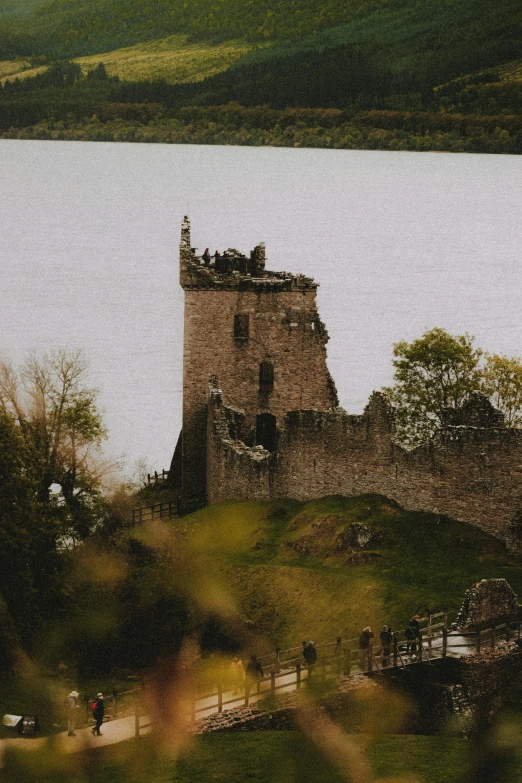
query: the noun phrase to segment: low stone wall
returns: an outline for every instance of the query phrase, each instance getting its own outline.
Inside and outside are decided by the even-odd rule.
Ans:
[[[341,407],[327,411],[303,410],[288,413],[279,431],[277,452],[271,454],[260,447],[248,448],[241,441],[232,439],[226,413],[219,396],[213,390],[209,402],[208,495],[209,502],[228,499],[267,499],[290,498],[306,501],[330,495],[351,496],[368,493],[382,494],[406,509],[448,515],[459,521],[470,523],[507,542],[513,551],[522,551],[522,430],[487,426],[447,425],[428,446],[406,451],[394,442],[394,412],[384,394],[374,393],[362,415],[350,416]],[[497,420],[478,397],[474,402],[478,410],[466,410],[467,419],[480,423],[479,412],[486,424]]]

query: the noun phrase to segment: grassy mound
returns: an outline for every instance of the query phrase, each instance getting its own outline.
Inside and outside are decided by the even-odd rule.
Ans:
[[[331,641],[340,633],[346,638],[357,636],[363,626],[389,624],[395,629],[403,629],[412,614],[448,607],[450,618],[456,615],[466,589],[482,578],[505,577],[518,594],[522,594],[522,568],[511,560],[501,542],[473,527],[439,515],[405,512],[381,496],[368,495],[355,498],[333,497],[305,504],[289,501],[271,504],[253,503],[227,503],[211,506],[171,523],[186,528],[215,570],[222,575],[242,615],[266,640],[267,645],[293,646],[306,637],[321,642]],[[349,542],[350,535],[362,527],[370,531],[372,538],[363,547]]]

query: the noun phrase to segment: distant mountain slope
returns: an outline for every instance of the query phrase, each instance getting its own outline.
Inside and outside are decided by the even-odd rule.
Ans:
[[[219,4],[212,0],[199,0],[189,3],[184,0],[157,0],[153,3],[143,0],[51,0],[40,7],[34,14],[32,32],[39,45],[60,54],[73,56],[96,53],[176,33],[184,33],[197,40],[220,41],[240,38],[258,41],[298,38],[348,21],[358,14],[380,6],[387,0],[292,0],[288,2],[265,0],[222,0]]]
[[[190,4],[183,0],[88,0],[51,0],[40,6],[33,0],[0,0],[0,58],[9,58],[2,51],[14,51],[13,55],[46,53],[50,57],[69,57],[88,56],[176,34],[185,34],[193,41],[222,42],[237,39],[275,44],[275,50],[246,57],[244,65],[260,63],[276,55],[351,45],[358,47],[373,66],[409,77],[417,85],[426,81],[433,85],[466,73],[512,61],[520,57],[522,42],[522,4],[517,0],[421,0],[294,0],[274,2],[268,0],[196,0]],[[34,13],[22,23],[12,18],[15,8],[21,16],[32,8]],[[8,39],[13,42],[10,50],[5,43]]]

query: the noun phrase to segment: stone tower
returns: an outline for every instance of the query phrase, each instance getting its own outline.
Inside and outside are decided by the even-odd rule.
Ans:
[[[326,366],[326,344],[328,336],[316,308],[316,282],[304,276],[265,271],[265,247],[261,243],[247,257],[232,249],[221,258],[203,260],[191,246],[189,218],[185,217],[182,224],[180,250],[180,283],[185,293],[183,375],[183,419],[181,443],[177,447],[174,461],[181,476],[181,490],[185,502],[206,502],[206,477],[207,413],[209,378],[218,379],[225,404],[242,412],[242,431],[235,436],[249,446],[260,444],[270,451],[277,450],[278,426],[289,411],[299,409],[328,410],[337,405],[336,389]]]

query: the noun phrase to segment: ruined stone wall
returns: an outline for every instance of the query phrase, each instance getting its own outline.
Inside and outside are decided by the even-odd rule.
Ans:
[[[371,492],[385,495],[407,509],[448,515],[460,521],[471,523],[496,536],[506,538],[513,520],[522,506],[522,430],[463,427],[447,427],[431,445],[408,452],[393,443],[393,424],[390,418],[387,432],[385,402],[375,394],[362,417],[353,417],[338,411],[327,413],[303,412],[290,414],[286,420],[278,454],[278,472],[275,490],[279,496],[306,500],[331,494],[354,495]]]
[[[473,395],[458,411],[448,409],[443,429],[430,445],[409,452],[394,443],[394,414],[385,396],[374,392],[363,414],[354,416],[337,407],[337,394],[326,364],[327,334],[316,309],[316,283],[307,276],[266,271],[264,245],[258,245],[248,257],[232,249],[226,257],[213,260],[197,256],[190,242],[190,222],[183,220],[180,247],[180,280],[185,292],[183,396],[183,433],[181,453],[182,493],[185,500],[265,499],[287,497],[306,501],[332,494],[351,495],[374,493],[385,495],[407,509],[444,514],[475,525],[508,541],[512,549],[522,551],[522,430],[503,428],[502,415],[480,394]],[[270,443],[261,437],[258,416],[269,413],[267,426],[278,425]],[[262,382],[261,366],[268,366],[270,383]],[[214,377],[209,403],[208,378]],[[270,451],[254,447],[261,441]]]
[[[223,405],[222,391],[211,385],[209,394],[207,430],[208,434],[207,453],[207,495],[210,502],[236,498],[259,500],[270,500],[272,495],[273,464],[275,456],[260,446],[249,447],[237,437],[237,433],[242,429],[244,416],[241,412]]]
[[[285,497],[308,500],[336,494],[350,496],[367,493],[383,494],[407,509],[448,515],[460,521],[470,523],[500,538],[508,539],[513,522],[522,508],[522,430],[449,426],[428,446],[409,452],[394,443],[393,412],[383,394],[374,393],[363,415],[351,416],[339,408],[327,411],[292,411],[285,417],[279,437],[277,454],[266,465],[271,499]],[[234,467],[234,476],[228,475],[225,491],[216,480],[210,499],[254,497],[239,477],[239,468]],[[222,450],[216,461],[223,463],[224,458]]]

